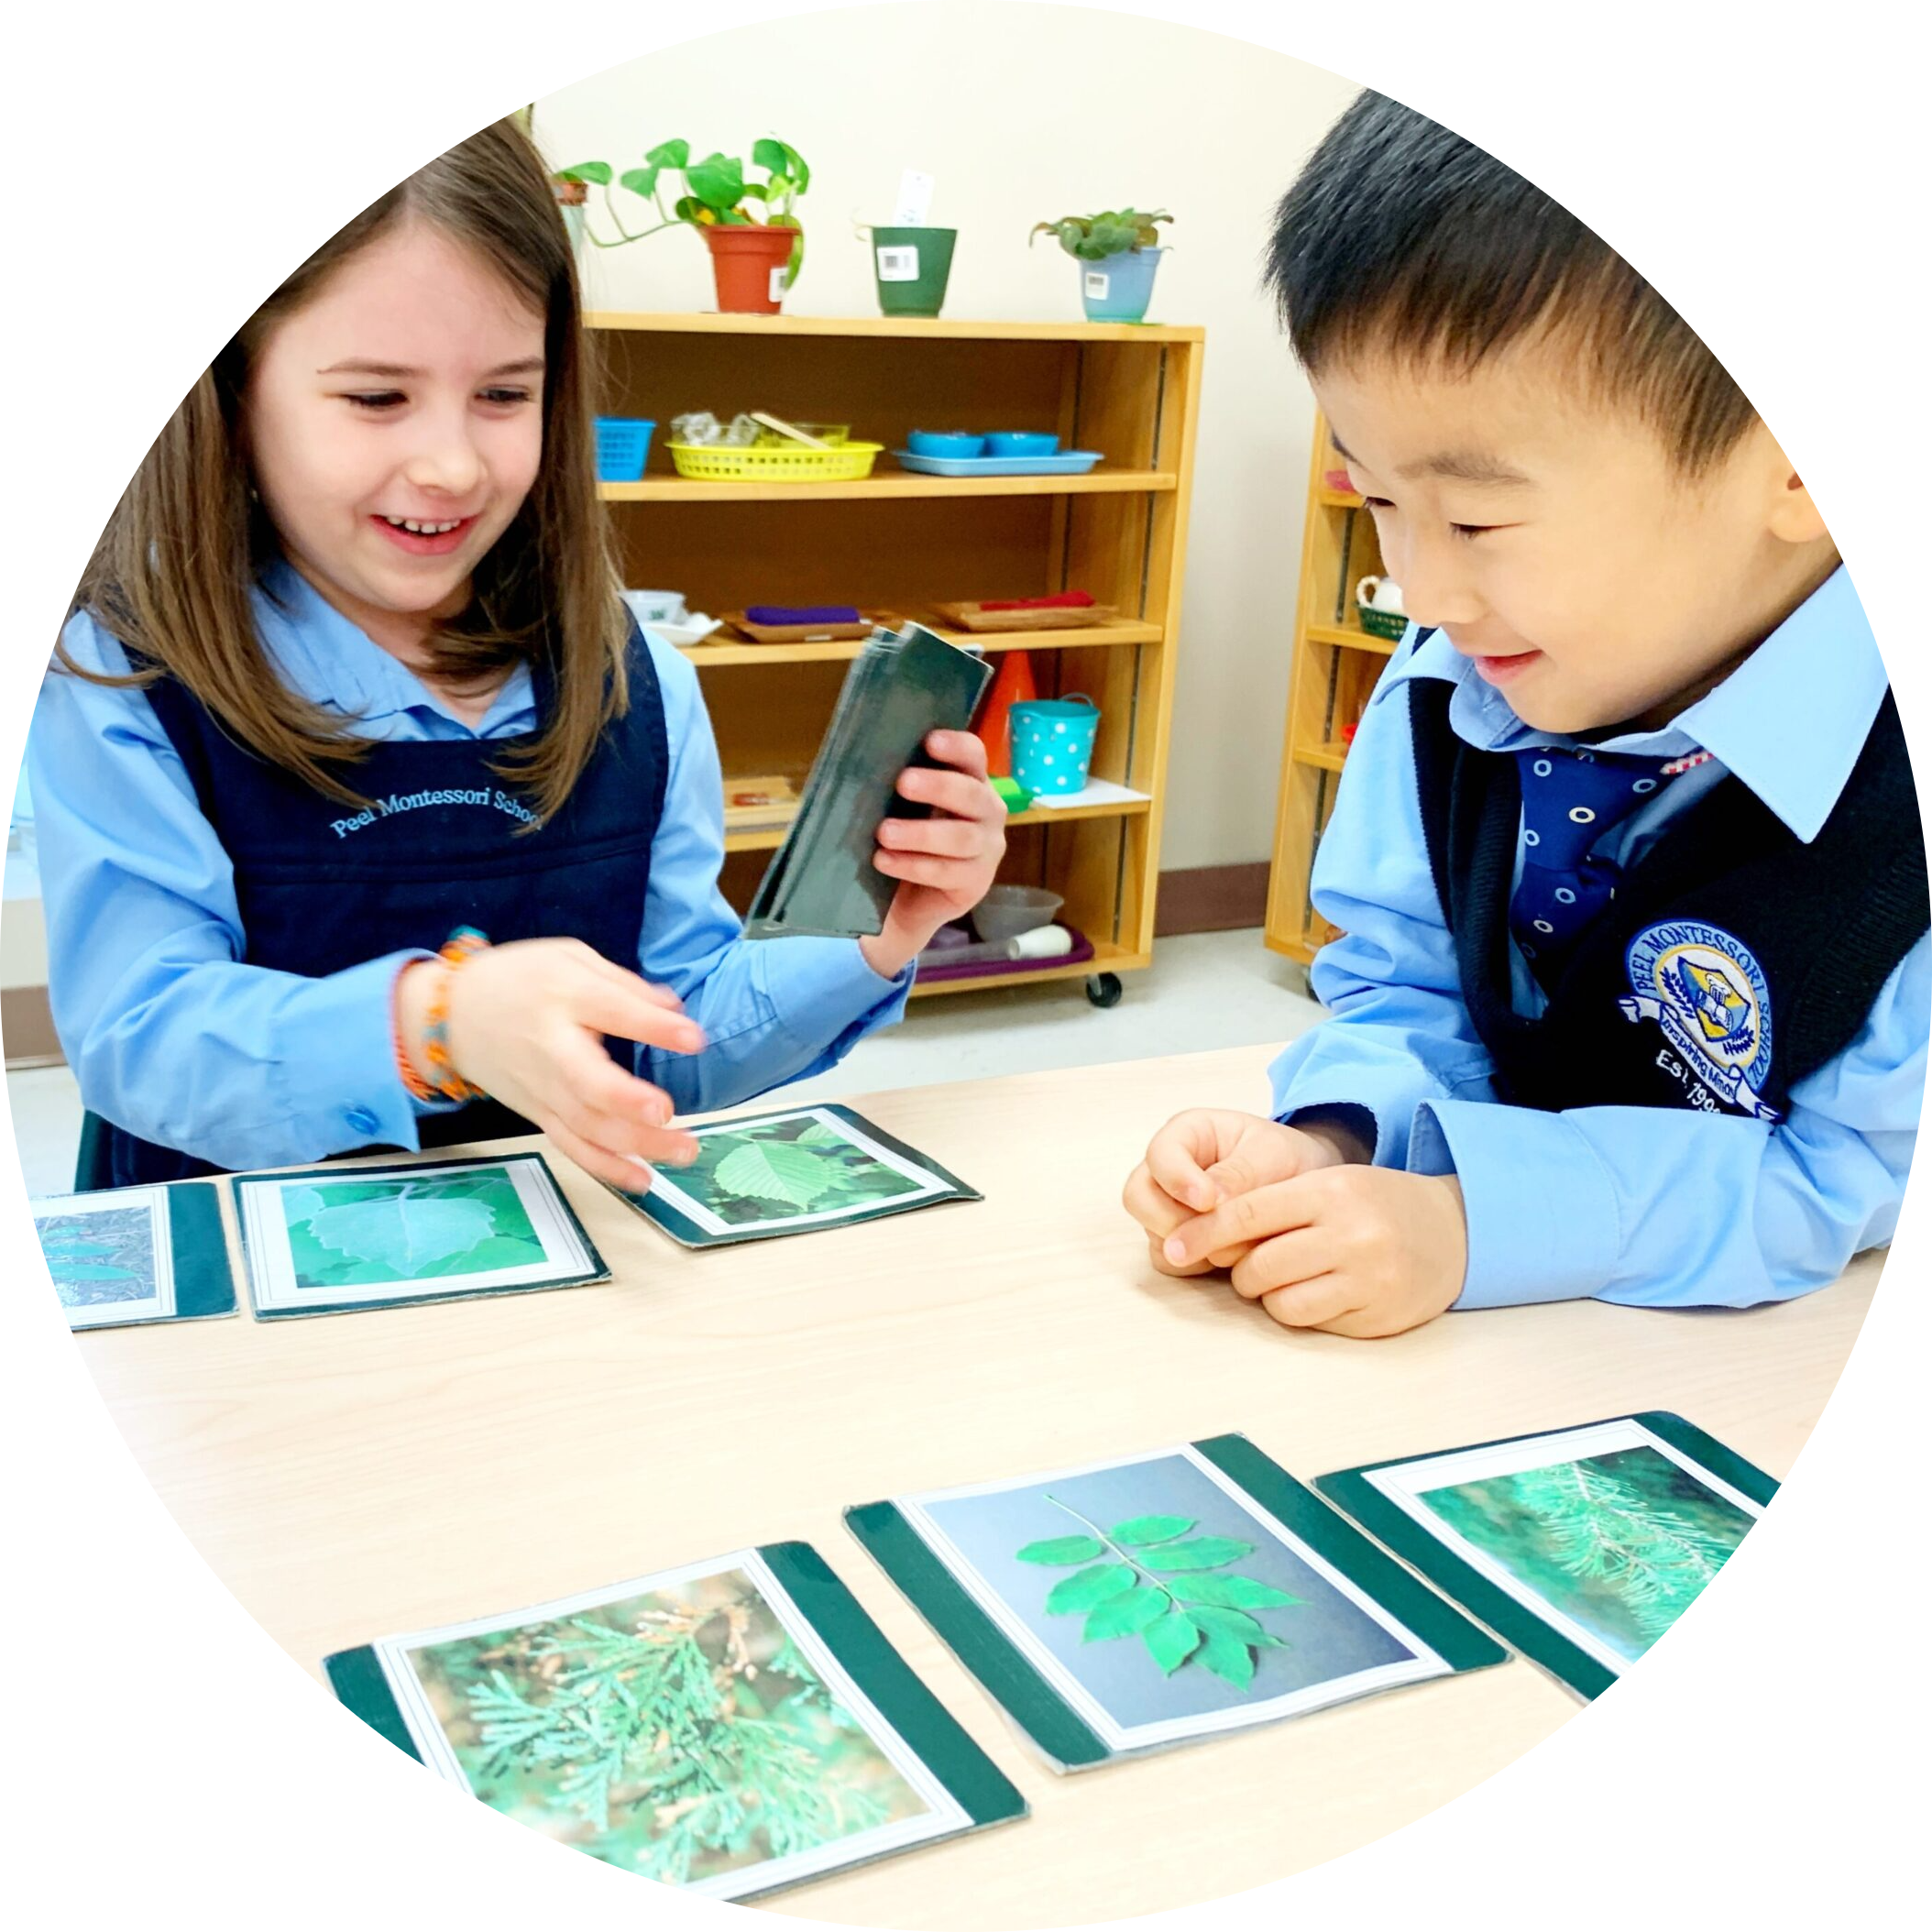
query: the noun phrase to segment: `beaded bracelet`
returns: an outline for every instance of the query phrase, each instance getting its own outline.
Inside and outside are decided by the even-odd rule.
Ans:
[[[456,1070],[449,1050],[447,1034],[448,1003],[455,974],[474,955],[490,945],[487,936],[468,927],[455,929],[438,951],[445,969],[426,1009],[423,1053],[431,1069],[431,1081],[440,1098],[461,1103],[484,1097],[484,1090],[465,1080]]]

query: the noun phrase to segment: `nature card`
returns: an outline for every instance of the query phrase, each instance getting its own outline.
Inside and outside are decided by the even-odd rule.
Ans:
[[[1506,1653],[1239,1434],[1015,1479],[929,1492],[847,1510],[848,1526],[1055,1769],[1067,1770],[1293,1716],[1385,1689],[1504,1661]]]
[[[1678,1619],[1729,1559],[1777,1489],[1774,1480],[1675,1415],[1653,1412],[1368,1466],[1318,1478],[1320,1490],[1497,1633],[1587,1699],[1606,1689]]]
[[[741,1899],[1025,1814],[1025,1801],[918,1680],[810,1545],[788,1543],[747,1550],[535,1607],[396,1637],[324,1660],[336,1695],[383,1736],[490,1806],[566,1845],[629,1871],[718,1898]]]
[[[569,1286],[607,1279],[608,1272],[540,1153],[489,1159],[458,1159],[403,1167],[346,1169],[340,1166],[238,1180],[235,1184],[256,1314],[265,1319]]]
[[[687,1169],[656,1170],[648,1193],[624,1192],[621,1197],[678,1242],[689,1247],[710,1247],[867,1221],[942,1202],[982,1198],[977,1191],[851,1110],[839,1105],[817,1105],[690,1127],[699,1145],[698,1159]]]
[[[37,1198],[31,1204],[42,1252],[70,1325],[75,1330],[232,1315],[238,1306],[216,1188],[211,1181],[192,1181]]]

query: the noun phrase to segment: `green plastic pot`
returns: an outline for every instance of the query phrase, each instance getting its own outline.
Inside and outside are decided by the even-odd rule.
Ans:
[[[932,226],[877,226],[870,231],[880,309],[884,314],[936,317],[943,306],[958,231]]]

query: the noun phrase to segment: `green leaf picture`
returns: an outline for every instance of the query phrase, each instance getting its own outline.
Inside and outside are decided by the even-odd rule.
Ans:
[[[311,1181],[283,1189],[280,1198],[297,1289],[305,1290],[356,1284],[418,1281],[543,1264],[546,1253],[509,1171],[499,1166],[403,1180]]]
[[[1173,1515],[1140,1515],[1103,1529],[1049,1494],[1043,1498],[1082,1524],[1085,1532],[1028,1542],[1015,1553],[1018,1561],[1048,1567],[1080,1567],[1050,1586],[1043,1603],[1047,1615],[1084,1614],[1083,1643],[1138,1635],[1150,1659],[1165,1676],[1196,1664],[1244,1691],[1253,1683],[1257,1651],[1287,1644],[1250,1613],[1257,1609],[1294,1608],[1304,1600],[1258,1579],[1234,1574],[1208,1575],[1253,1553],[1254,1543],[1225,1536],[1193,1534],[1195,1520]]]
[[[813,1667],[750,1576],[735,1570],[607,1603],[576,1614],[421,1646],[410,1661],[469,1786],[484,1803],[587,1854],[672,1884],[707,1881],[827,1845],[927,1811],[926,1804]]]
[[[798,1114],[699,1133],[697,1160],[686,1169],[667,1171],[665,1180],[677,1191],[694,1198],[728,1226],[746,1226],[799,1216],[854,1210],[920,1191],[923,1183],[883,1161],[814,1114]]]

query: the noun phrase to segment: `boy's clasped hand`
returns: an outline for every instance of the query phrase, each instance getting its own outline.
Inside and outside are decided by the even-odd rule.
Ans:
[[[1370,1151],[1344,1128],[1327,1124],[1301,1128],[1233,1110],[1191,1109],[1176,1115],[1156,1135],[1124,1190],[1124,1205],[1147,1234],[1150,1259],[1162,1273],[1181,1278],[1224,1274],[1237,1293],[1258,1303],[1280,1324],[1365,1338],[1393,1335],[1447,1311],[1461,1292],[1466,1258],[1466,1232],[1460,1188],[1454,1177],[1421,1175],[1369,1165]]]

